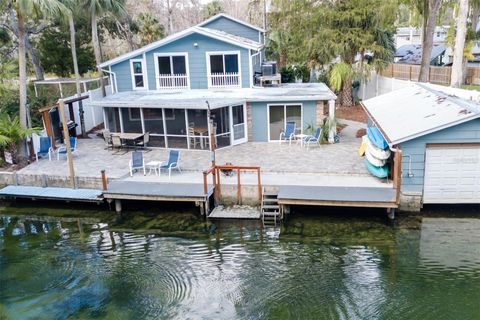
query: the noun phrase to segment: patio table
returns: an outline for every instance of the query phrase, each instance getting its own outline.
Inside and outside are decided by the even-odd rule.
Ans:
[[[149,169],[149,173],[148,174],[150,175],[152,170],[154,171],[156,175],[159,175],[160,171],[160,166],[162,162],[160,161],[150,161],[144,165],[147,167],[145,168]]]
[[[296,134],[295,137],[298,141],[299,140],[301,147],[305,146],[304,145],[305,138],[309,137],[312,135],[304,134]]]
[[[110,135],[114,136],[118,136],[121,139],[125,141],[127,141],[127,145],[129,144],[128,142],[130,142],[130,145],[136,146],[136,141],[142,138],[145,135],[142,133],[113,133]]]

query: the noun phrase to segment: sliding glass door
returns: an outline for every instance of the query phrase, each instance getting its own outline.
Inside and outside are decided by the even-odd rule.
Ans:
[[[268,108],[269,124],[268,122],[269,130],[269,141],[279,140],[280,135],[285,129],[287,122],[294,122],[296,128],[295,133],[297,134],[303,132],[302,123],[302,106],[299,104],[289,104],[287,105],[269,105]]]

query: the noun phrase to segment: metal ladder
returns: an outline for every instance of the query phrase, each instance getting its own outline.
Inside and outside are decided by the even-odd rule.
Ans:
[[[264,187],[262,190],[261,213],[262,222],[264,226],[268,225],[269,226],[276,226],[277,222],[281,220],[281,209],[278,203],[278,193],[270,192],[266,192]]]

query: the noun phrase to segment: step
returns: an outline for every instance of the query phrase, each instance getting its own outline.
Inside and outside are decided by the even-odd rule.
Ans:
[[[281,214],[278,212],[264,212],[263,215],[264,218],[271,217],[277,217]]]
[[[266,196],[278,197],[278,193],[268,192],[264,192],[263,194],[264,198]]]
[[[279,205],[263,205],[262,208],[263,210],[267,209],[274,210],[278,210],[280,209]]]
[[[278,203],[278,199],[274,198],[264,198],[263,201],[264,203],[267,202],[271,203],[272,202]]]

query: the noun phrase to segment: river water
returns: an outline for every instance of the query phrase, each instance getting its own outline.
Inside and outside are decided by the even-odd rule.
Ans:
[[[347,213],[301,212],[291,216],[284,226],[276,229],[264,228],[257,222],[236,221],[206,222],[192,212],[144,212],[126,213],[121,219],[109,212],[99,212],[88,209],[35,208],[22,206],[6,208],[0,211],[0,319],[436,319],[480,319],[480,216],[476,214],[459,216],[455,214],[414,216],[410,215],[400,217],[394,226],[387,224],[383,215],[360,212]]]

